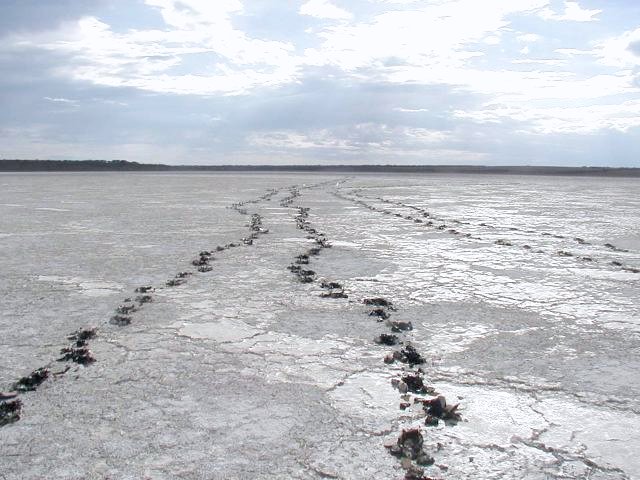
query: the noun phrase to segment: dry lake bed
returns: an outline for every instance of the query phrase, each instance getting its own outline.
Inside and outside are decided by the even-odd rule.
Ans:
[[[632,179],[471,175],[380,175],[133,173],[0,174],[0,479],[365,479],[640,479],[640,180]]]

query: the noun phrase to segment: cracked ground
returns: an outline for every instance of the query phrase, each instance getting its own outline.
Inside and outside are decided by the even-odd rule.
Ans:
[[[435,463],[425,471],[432,478],[640,479],[640,463],[635,452],[640,448],[640,273],[640,187],[635,180],[464,176],[441,176],[201,175],[81,175],[56,175],[56,183],[36,175],[3,176],[0,207],[2,361],[0,391],[8,391],[15,380],[46,364],[55,374],[35,391],[19,396],[24,404],[21,420],[0,428],[0,479],[86,479],[403,478],[401,464],[382,445],[404,428],[420,425]],[[383,326],[369,315],[361,300],[374,295],[394,299],[394,318],[413,322],[409,338],[426,359],[425,380],[460,405],[462,422],[425,428],[423,413],[414,405],[401,411],[399,394],[390,383],[405,367],[382,362],[389,348],[372,342]],[[322,299],[319,281],[300,284],[287,268],[295,257],[315,244],[295,222],[296,206],[309,207],[309,222],[333,244],[309,262],[317,277],[344,284],[348,299]],[[98,327],[98,335],[89,345],[97,361],[87,367],[55,361],[71,332],[90,326]],[[115,309],[141,285],[153,286],[153,300],[131,315],[131,324],[121,327],[108,322]],[[234,242],[242,245],[214,253],[210,272],[198,273],[190,264],[199,252]],[[244,244],[251,213],[259,214],[266,233]],[[168,288],[165,281],[190,268],[192,273],[183,284]],[[300,192],[290,205],[280,205],[296,184]],[[228,206],[249,201],[235,210]]]

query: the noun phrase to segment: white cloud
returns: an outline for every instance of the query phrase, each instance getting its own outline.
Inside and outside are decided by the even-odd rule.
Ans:
[[[145,162],[156,163],[162,162],[175,163],[180,159],[193,158],[194,152],[184,145],[160,145],[154,141],[147,143],[142,139],[135,143],[131,142],[110,144],[106,142],[91,142],[78,139],[72,140],[56,141],[52,134],[50,126],[36,124],[26,128],[0,128],[0,143],[2,147],[2,157],[7,158],[76,159],[81,160],[89,158],[102,159],[127,159]]]
[[[288,131],[278,131],[252,134],[248,137],[248,141],[251,145],[276,149],[327,149],[345,151],[357,151],[358,147],[349,143],[343,139],[335,138],[328,129],[319,129],[310,134]]]
[[[59,97],[47,97],[49,96],[43,98],[46,100],[55,103],[59,103],[70,104],[76,106],[77,104],[78,103],[70,99]]]
[[[473,56],[481,56],[482,52],[470,50],[469,45],[493,37],[509,24],[508,15],[531,13],[547,5],[549,0],[511,0],[507,2],[499,0],[487,0],[480,2],[473,0],[456,0],[430,4],[408,10],[395,10],[384,12],[367,22],[346,24],[328,27],[319,33],[322,43],[320,47],[308,49],[305,53],[307,62],[314,65],[333,65],[348,71],[372,65],[377,60],[400,57],[413,65],[419,65],[427,69],[449,66],[463,67]]]
[[[530,123],[532,127],[526,130],[536,134],[570,133],[589,134],[608,129],[625,132],[632,128],[640,127],[640,100],[632,100],[621,103],[609,104],[599,104],[570,107],[523,108],[514,106],[500,105],[491,105],[482,110],[472,111],[455,111],[455,117],[460,118],[470,119],[480,123],[500,123],[506,120],[512,120],[525,123]]]
[[[554,50],[554,52],[569,56],[586,55],[594,55],[594,52],[591,50],[583,50],[572,48],[562,48]]]
[[[407,108],[397,107],[392,110],[405,113],[421,113],[428,112],[431,110],[424,108],[413,109]]]
[[[436,147],[441,148],[442,143],[451,138],[450,132],[430,129],[400,126],[393,127],[385,124],[369,123],[362,123],[348,127],[336,127],[332,129],[316,129],[309,132],[288,131],[274,131],[251,134],[248,138],[249,143],[256,146],[278,149],[325,149],[338,150],[344,153],[354,152],[385,153],[391,153],[395,151],[420,151]]]
[[[407,5],[417,3],[418,0],[378,0],[378,2],[383,3],[390,4]]]
[[[600,63],[621,68],[628,68],[640,65],[640,27],[635,30],[622,33],[624,34],[605,40],[597,45],[593,53],[599,57]]]
[[[476,163],[486,161],[487,157],[485,153],[447,147],[443,141],[450,139],[450,133],[417,128],[391,127],[385,125],[368,123],[354,125],[354,129],[346,130],[340,127],[333,129],[320,129],[304,132],[290,130],[265,132],[250,135],[247,139],[247,143],[265,152],[295,158],[307,158],[318,155],[334,157],[340,162],[356,159],[364,163],[380,163],[381,158],[385,164],[392,158],[394,163],[401,162],[418,163],[422,162],[445,163]]]
[[[577,1],[564,1],[564,13],[558,14],[548,7],[540,11],[540,16],[546,20],[565,21],[586,22],[597,21],[596,16],[603,12],[601,10],[595,9],[593,10],[583,9]]]
[[[405,130],[405,135],[413,141],[417,142],[420,144],[436,144],[444,142],[452,137],[448,132],[444,131],[422,128],[409,128]]]
[[[630,71],[610,72],[590,75],[587,71],[572,71],[566,58],[512,59],[503,68],[483,62],[473,62],[474,57],[484,57],[484,52],[476,50],[479,43],[510,30],[510,19],[514,16],[537,15],[550,4],[545,0],[493,1],[479,2],[468,0],[457,0],[446,2],[435,2],[408,10],[397,10],[383,13],[364,23],[356,23],[327,27],[319,35],[324,40],[320,47],[306,51],[306,62],[317,65],[330,65],[351,73],[356,78],[370,78],[374,74],[376,79],[400,85],[454,85],[459,89],[487,96],[527,118],[535,115],[536,110],[552,104],[591,103],[597,99],[634,94],[633,77]],[[599,11],[582,9],[577,2],[566,2],[563,15],[555,15],[553,19],[581,21],[594,20]],[[598,123],[590,123],[588,129],[578,115],[570,116],[564,115],[562,123],[564,129],[584,132],[597,127]],[[600,123],[602,128],[625,129],[636,120],[625,119]],[[540,41],[542,37],[534,33],[516,35],[516,40],[527,44]],[[520,64],[530,66],[527,70],[510,68],[509,64]],[[528,55],[531,51],[529,44],[519,49],[521,54]],[[634,55],[627,47],[630,39],[625,39],[624,51],[629,55]],[[575,53],[569,49],[557,53]],[[599,109],[604,114],[613,110]]]
[[[511,64],[527,64],[531,65],[534,64],[558,67],[566,65],[566,61],[557,59],[532,58],[526,58],[522,59],[511,60]]]
[[[237,27],[233,17],[244,14],[244,5],[239,0],[144,0],[147,5],[161,14],[167,28],[117,30],[96,17],[85,17],[56,31],[11,38],[5,44],[42,48],[67,55],[71,60],[57,67],[58,75],[99,85],[134,88],[161,93],[207,95],[233,95],[254,92],[261,88],[291,85],[304,79],[306,67],[330,68],[347,83],[380,83],[396,85],[445,85],[468,96],[477,94],[491,106],[456,111],[455,118],[486,122],[520,121],[533,131],[591,132],[598,128],[624,131],[636,125],[637,119],[630,110],[638,104],[623,102],[639,91],[634,85],[633,69],[640,63],[640,56],[632,49],[640,39],[640,28],[599,43],[587,39],[576,47],[544,52],[540,34],[514,31],[511,21],[541,16],[549,20],[594,21],[600,11],[583,9],[577,2],[565,2],[563,13],[552,12],[549,0],[459,0],[420,2],[400,0],[376,1],[376,9],[393,2],[387,10],[367,17],[367,21],[355,21],[351,13],[326,0],[312,0],[301,5],[298,14],[341,21],[324,23],[309,30],[304,42],[313,45],[300,54],[293,42],[254,38]],[[309,132],[283,130],[246,136],[250,145],[272,149],[315,150],[343,152],[410,152],[442,150],[452,134],[426,129],[360,123],[344,129],[319,129]],[[584,69],[593,56],[610,68]],[[425,105],[418,99],[403,99],[391,105]],[[609,102],[611,96],[618,96],[619,108],[592,104]],[[393,111],[411,114],[430,110],[395,107]],[[543,58],[518,58],[517,51],[526,56],[532,51]],[[395,116],[414,122],[423,117],[418,115]],[[486,47],[503,43],[504,49]],[[61,99],[47,98],[51,102],[65,103]]]
[[[532,43],[537,42],[542,40],[542,36],[532,33],[528,33],[526,34],[522,34],[517,36],[517,40],[524,43]]]
[[[455,84],[474,92],[523,97],[544,97],[544,91],[569,90],[568,81],[575,82],[573,76],[549,75],[545,72],[516,72],[500,70],[479,70],[471,66],[472,59],[485,55],[478,47],[477,42],[498,40],[502,30],[509,27],[511,15],[531,15],[548,6],[548,0],[486,0],[481,4],[474,0],[459,0],[434,3],[385,12],[366,22],[345,22],[320,29],[318,35],[319,45],[306,50],[303,56],[297,56],[292,43],[254,39],[234,27],[231,16],[243,12],[243,5],[238,0],[224,0],[214,3],[204,0],[146,0],[147,4],[159,10],[170,28],[163,30],[130,30],[123,33],[114,32],[109,25],[93,17],[82,18],[73,29],[23,38],[21,43],[71,54],[73,60],[59,69],[60,74],[102,85],[132,87],[159,92],[204,95],[245,93],[257,88],[279,86],[298,80],[303,66],[326,66],[337,67],[355,78],[370,79],[372,74],[378,79],[395,83]],[[346,18],[345,12],[325,1],[312,0],[301,7],[301,11],[321,15]],[[183,61],[198,55],[205,59],[197,67],[181,71]],[[535,34],[522,34],[520,40],[533,41]]]
[[[297,64],[292,54],[294,47],[289,43],[252,39],[232,25],[230,15],[241,11],[242,5],[235,0],[226,0],[213,3],[201,0],[146,0],[147,4],[159,9],[165,21],[171,28],[164,30],[130,30],[123,33],[115,33],[109,25],[94,17],[83,17],[70,27],[60,30],[14,39],[16,45],[42,48],[71,55],[72,61],[58,68],[59,74],[101,85],[136,88],[167,93],[212,95],[217,94],[240,94],[258,87],[267,87],[289,83],[294,80]],[[183,61],[193,55],[209,55],[212,60],[200,62],[200,66],[185,73],[176,73]]]
[[[352,18],[352,14],[349,12],[335,5],[327,0],[310,0],[301,6],[299,12],[301,15],[305,15],[323,19],[342,20],[346,20]]]
[[[217,0],[214,2],[207,0],[144,0],[145,4],[159,8],[163,18],[167,24],[180,29],[187,29],[195,27],[199,25],[217,25],[225,27],[230,14],[242,12],[243,8],[242,3],[237,0]]]

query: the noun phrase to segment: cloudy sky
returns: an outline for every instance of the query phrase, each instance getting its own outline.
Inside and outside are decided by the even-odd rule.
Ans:
[[[612,165],[640,167],[640,0],[1,0],[0,11],[0,158],[125,159],[146,162],[206,164],[327,163]]]

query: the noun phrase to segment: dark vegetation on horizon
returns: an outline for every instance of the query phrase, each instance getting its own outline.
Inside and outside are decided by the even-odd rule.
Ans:
[[[640,168],[584,167],[528,166],[484,166],[462,165],[180,165],[146,164],[121,160],[84,160],[80,161],[66,160],[0,160],[0,172],[42,172],[89,171],[184,171],[247,172],[255,171],[266,172],[314,172],[387,173],[418,173],[505,174],[540,175],[610,176],[621,177],[640,177]]]

